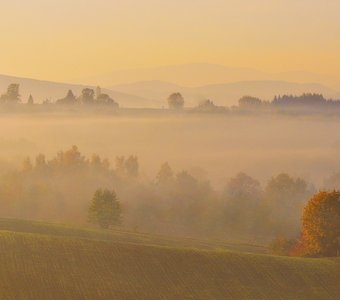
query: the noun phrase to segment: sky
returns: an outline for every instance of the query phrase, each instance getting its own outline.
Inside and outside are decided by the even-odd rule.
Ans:
[[[252,68],[268,72],[282,72],[296,70],[302,70],[336,76],[340,80],[340,25],[339,18],[340,0],[174,0],[170,1],[148,0],[0,0],[1,6],[0,29],[0,74],[4,74],[59,81],[76,80],[124,69],[143,68],[192,63],[211,63],[234,67]]]

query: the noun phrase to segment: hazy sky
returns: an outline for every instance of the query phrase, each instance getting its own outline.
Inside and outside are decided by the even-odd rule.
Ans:
[[[0,32],[0,73],[54,80],[71,80],[105,73],[124,68],[134,68],[200,62],[221,64],[232,67],[246,67],[269,71],[306,70],[321,73],[338,74],[340,80],[340,23],[339,18],[340,0],[175,0],[169,1],[149,0],[1,0]]]

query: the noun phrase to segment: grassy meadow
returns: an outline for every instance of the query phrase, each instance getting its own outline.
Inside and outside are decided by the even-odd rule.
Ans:
[[[190,239],[179,239],[113,230],[105,231],[26,221],[1,219],[0,224],[0,299],[7,299],[336,299],[340,293],[340,265],[337,261],[325,259],[288,258],[247,252],[256,252],[265,251],[264,247],[240,244],[238,251],[235,244],[229,244],[216,241],[202,241]]]

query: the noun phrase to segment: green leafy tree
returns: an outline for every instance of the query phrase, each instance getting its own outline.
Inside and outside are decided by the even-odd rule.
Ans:
[[[89,220],[91,223],[98,224],[102,228],[106,229],[113,225],[119,225],[121,222],[121,207],[120,203],[117,198],[115,191],[111,191],[107,189],[101,190],[103,189],[98,189],[94,194],[92,201],[89,208]]]

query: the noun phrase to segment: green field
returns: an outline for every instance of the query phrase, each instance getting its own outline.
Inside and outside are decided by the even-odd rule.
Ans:
[[[241,252],[247,248],[257,250],[261,247],[240,244],[240,251],[235,251],[236,245],[230,244],[233,249],[228,252],[228,243],[212,242],[186,239],[168,239],[158,236],[120,231],[107,231],[80,229],[66,226],[24,221],[0,220],[0,299],[339,299],[340,291],[340,264],[334,260],[324,259],[310,259],[277,257],[268,255]]]
[[[259,253],[263,254],[267,252],[266,247],[260,245],[238,242],[237,243],[218,240],[208,240],[189,238],[182,238],[150,234],[137,233],[120,229],[110,230],[102,230],[76,227],[68,225],[55,224],[51,223],[33,221],[10,219],[0,219],[0,230],[28,233],[37,233],[47,235],[59,236],[71,238],[78,238],[95,240],[108,241],[148,245],[182,248],[192,248],[206,250],[232,250],[240,252],[255,253]]]

